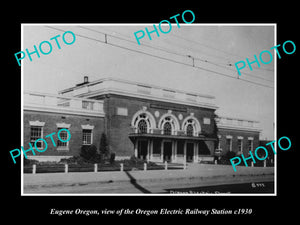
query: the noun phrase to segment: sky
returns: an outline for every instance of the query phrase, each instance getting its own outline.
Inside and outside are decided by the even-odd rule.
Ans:
[[[52,52],[47,55],[40,54],[40,58],[35,54],[31,55],[32,61],[27,57],[22,61],[23,77],[23,90],[57,94],[59,90],[71,87],[83,81],[83,76],[88,76],[90,81],[108,77],[118,78],[177,89],[184,91],[191,91],[215,96],[215,104],[219,107],[216,112],[220,116],[228,116],[256,120],[260,122],[259,126],[262,130],[260,137],[262,139],[274,140],[274,132],[273,128],[275,87],[274,82],[274,62],[277,54],[269,49],[274,46],[274,34],[275,30],[273,24],[251,24],[246,25],[222,24],[181,24],[179,29],[175,23],[169,33],[160,33],[159,38],[155,33],[151,33],[152,41],[146,36],[140,40],[141,46],[137,42],[133,33],[142,30],[153,30],[153,24],[129,24],[125,25],[107,24],[71,24],[23,24],[22,52],[27,48],[29,52],[34,50],[34,44],[38,47],[41,42],[48,41],[52,44]],[[242,75],[238,76],[234,63],[249,58],[249,62],[254,60],[254,54],[258,56],[262,50],[270,50],[274,56],[271,64],[261,64],[261,68],[252,63],[253,72],[248,67],[241,70]],[[64,31],[71,31],[75,33],[76,39],[72,45],[65,45],[61,38]],[[57,48],[55,41],[49,39],[60,34],[58,39],[61,49]],[[263,54],[262,58],[266,63],[270,59],[268,54]],[[66,35],[66,41],[72,41],[71,35]],[[43,44],[43,51],[48,52],[47,45]],[[168,25],[161,27],[165,31],[169,29]],[[105,43],[105,36],[108,44]]]

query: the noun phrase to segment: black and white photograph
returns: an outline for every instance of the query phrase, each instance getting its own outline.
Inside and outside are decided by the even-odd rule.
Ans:
[[[25,223],[111,223],[172,222],[214,223],[214,219],[226,223],[270,223],[281,218],[291,219],[297,215],[297,167],[299,159],[297,148],[297,128],[299,123],[297,112],[297,80],[298,40],[296,7],[285,3],[277,4],[247,2],[236,5],[230,2],[206,4],[200,3],[188,6],[173,3],[169,5],[141,2],[137,5],[128,2],[124,4],[113,2],[114,6],[100,2],[73,2],[40,4],[26,3],[26,7],[19,4],[10,8],[3,18],[3,60],[4,70],[2,78],[4,138],[2,172],[3,195],[7,196],[3,213],[4,219],[23,218]]]
[[[20,54],[23,72],[23,145],[26,152],[23,159],[23,194],[116,194],[201,195],[264,194],[269,195],[276,194],[275,175],[277,144],[275,140],[275,71],[276,51],[271,49],[275,44],[276,24],[180,24],[165,22],[158,25],[136,24],[115,25],[111,24],[26,24],[22,26],[23,45],[26,51]],[[289,139],[281,139],[283,148],[289,147]],[[266,49],[270,51],[259,54]]]

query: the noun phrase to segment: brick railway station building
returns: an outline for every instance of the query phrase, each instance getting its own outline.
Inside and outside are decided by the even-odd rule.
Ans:
[[[56,132],[62,128],[69,129],[72,138],[67,142],[62,142],[54,138],[56,146],[48,145],[47,151],[28,157],[42,161],[58,161],[62,158],[79,155],[81,146],[94,144],[98,149],[100,141],[101,134],[105,133],[109,142],[110,152],[116,152],[116,159],[128,158],[134,155],[139,158],[156,162],[189,162],[212,161],[215,156],[219,156],[231,151],[247,156],[249,151],[253,151],[259,144],[259,134],[258,121],[248,120],[238,118],[216,117],[215,111],[218,107],[214,103],[214,96],[185,92],[180,90],[134,82],[120,79],[110,78],[100,79],[92,82],[88,82],[88,77],[84,77],[84,82],[75,86],[61,91],[56,95],[32,92],[24,92],[23,118],[24,128],[24,149],[30,143],[34,144],[35,140],[42,138],[51,133]],[[43,142],[37,144],[37,148],[44,149]],[[59,136],[67,138],[67,131]]]

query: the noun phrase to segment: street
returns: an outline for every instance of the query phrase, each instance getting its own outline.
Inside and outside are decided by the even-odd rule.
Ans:
[[[66,174],[62,173],[52,174],[24,174],[24,193],[27,194],[83,194],[174,194],[200,194],[245,193],[274,193],[274,177],[273,168],[261,168],[255,167],[251,168],[239,167],[239,173],[235,173],[230,166],[206,165],[197,165],[186,170],[168,170],[146,171],[103,172],[97,173],[70,173]]]

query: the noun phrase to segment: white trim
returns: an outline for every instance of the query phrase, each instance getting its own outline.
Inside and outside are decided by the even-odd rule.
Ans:
[[[93,130],[94,126],[88,125],[81,125],[82,129],[82,145],[92,145],[93,143]],[[83,143],[84,139],[83,141],[83,134],[84,134],[83,130],[90,130],[91,132],[91,139],[90,143]]]
[[[162,97],[154,96],[148,94],[136,93],[132,93],[127,91],[121,90],[116,89],[114,90],[108,88],[104,88],[96,91],[92,91],[88,93],[81,94],[80,97],[92,97],[100,95],[110,94],[114,94],[119,95],[145,99],[151,100],[160,101],[171,103],[174,103],[174,98],[170,99],[163,96]],[[176,99],[176,104],[180,104],[184,105],[200,107],[211,109],[218,109],[219,107],[214,104],[210,103],[200,102],[191,102],[187,100],[184,100]]]
[[[244,139],[244,137],[240,136],[238,136],[237,139]]]
[[[165,123],[169,121],[164,120],[167,118],[168,117],[172,118],[171,119],[169,122],[171,123],[172,129],[172,134],[176,135],[178,133],[176,132],[180,130],[180,124],[176,116],[172,114],[172,111],[170,110],[168,110],[168,113],[163,114],[160,119],[158,123],[158,128],[161,129],[162,134],[163,134],[163,130],[164,126]]]
[[[30,123],[30,144],[31,142],[31,129],[33,126],[40,127],[41,129],[41,134],[40,139],[43,139],[45,138],[43,137],[44,133],[43,135],[44,130],[44,126],[45,122],[33,121],[29,121],[34,123]],[[41,143],[41,147],[37,148],[40,150],[44,149],[44,142],[41,140],[39,141],[37,141]],[[39,124],[43,124],[44,125],[39,125]],[[36,142],[35,140],[34,144]],[[35,147],[34,145],[33,147]],[[34,125],[31,125],[32,124]]]
[[[72,124],[67,124],[63,122],[61,123],[56,123],[57,128],[65,128],[69,129],[71,125]]]
[[[203,124],[205,124],[210,125],[211,123],[211,118],[207,117],[204,117],[203,120]]]
[[[248,137],[248,140],[254,140],[254,137]]]
[[[36,160],[40,162],[58,162],[62,159],[66,158],[70,158],[74,156],[34,156],[30,155],[29,157],[28,155],[28,159]]]
[[[145,113],[147,116],[146,120],[148,127],[148,131],[151,131],[147,133],[151,133],[154,131],[152,130],[156,128],[156,122],[155,118],[150,112],[146,110],[148,108],[144,107],[142,107],[144,108],[140,110],[135,113],[132,118],[131,125],[133,127],[137,129],[138,123],[140,120],[139,118],[136,122],[135,120],[142,114]],[[148,123],[148,118],[150,123],[149,125]]]
[[[93,111],[85,109],[78,109],[62,108],[50,106],[39,105],[29,104],[25,104],[23,108],[24,111],[34,111],[45,112],[50,113],[48,112],[65,114],[76,115],[80,115],[96,117],[104,117],[105,115],[105,113],[103,112]]]
[[[84,129],[89,130],[93,130],[94,129],[94,125],[91,125],[87,124],[85,125],[81,125],[81,128]]]
[[[230,125],[225,125],[217,124],[217,127],[220,129],[238,130],[244,131],[255,132],[261,132],[262,130],[263,129],[252,127],[242,127]]]
[[[116,107],[116,115],[121,116],[128,116],[128,108],[126,107]]]
[[[45,122],[41,122],[37,120],[38,121],[29,121],[30,126],[39,126],[43,127],[45,124]]]
[[[108,78],[102,78],[86,84],[81,86],[77,86],[69,88],[59,91],[59,94],[66,92],[75,91],[73,90],[79,89],[83,87],[97,85],[95,84],[101,83],[107,81],[111,81],[128,84],[131,85],[135,85],[141,87],[158,89],[171,91],[177,93],[187,94],[194,95],[210,99],[215,99],[215,96],[210,95],[206,94],[203,94],[195,92],[187,92],[182,90],[171,88],[168,87],[168,88],[156,85],[143,83],[132,81],[127,80],[118,78],[106,77]]]
[[[182,129],[185,133],[186,135],[186,128],[188,124],[187,121],[190,119],[194,120],[193,121],[192,126],[193,124],[194,130],[194,135],[192,136],[198,136],[199,134],[200,132],[201,134],[201,127],[200,123],[196,117],[195,118],[194,113],[191,113],[190,116],[188,116],[183,120],[182,125]]]
[[[241,152],[242,154],[243,150],[243,138],[239,138],[238,136],[238,144],[240,139],[241,143],[241,149],[238,149],[238,152]],[[239,144],[238,147],[239,148]]]
[[[66,141],[68,142],[63,142],[61,143],[66,143],[66,146],[58,146],[58,143],[57,146],[57,151],[69,151],[69,142],[71,141]],[[58,128],[65,129],[69,129],[71,125],[72,124],[67,124],[63,122],[64,123],[56,123],[57,128],[60,129]],[[69,135],[68,133],[67,135]]]
[[[228,135],[226,137],[226,146],[225,144],[226,148],[225,146],[226,150],[227,150],[227,140],[230,140],[230,144],[229,149],[230,153],[232,151],[232,147],[233,141],[232,140],[232,136]]]

